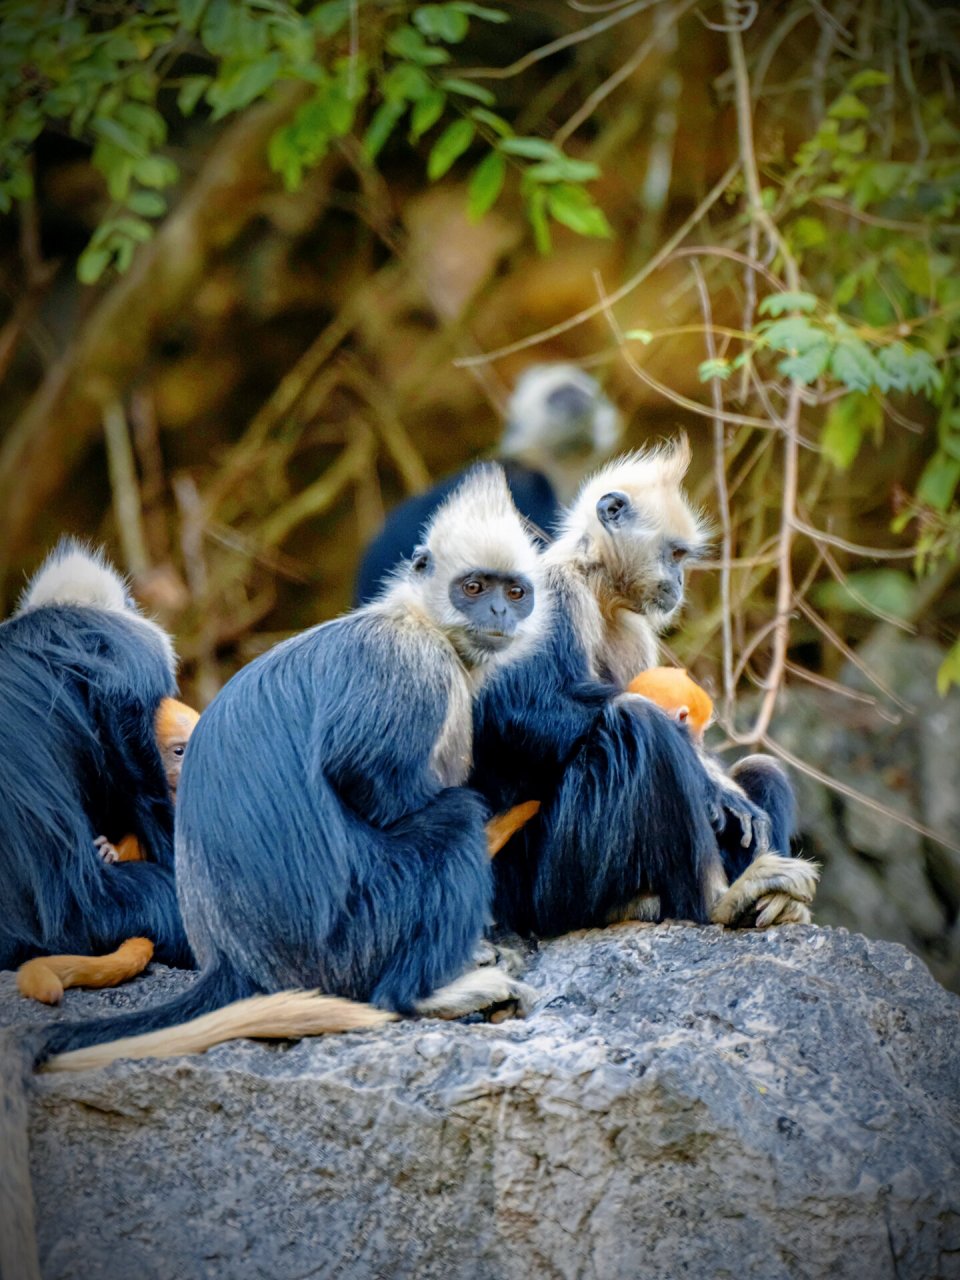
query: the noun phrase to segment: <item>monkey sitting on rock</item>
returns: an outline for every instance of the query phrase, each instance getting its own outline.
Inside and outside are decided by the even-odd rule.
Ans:
[[[497,810],[532,796],[543,802],[540,812],[504,846],[495,861],[495,922],[518,933],[547,936],[628,918],[680,918],[731,923],[767,894],[807,906],[813,895],[817,869],[807,862],[767,852],[768,819],[762,808],[705,762],[688,735],[647,699],[625,692],[629,680],[657,663],[658,637],[682,606],[685,567],[704,548],[704,526],[683,495],[682,483],[691,455],[684,439],[671,447],[626,456],[587,480],[565,516],[556,541],[543,553],[551,608],[546,636],[535,652],[495,673],[482,689],[476,706],[474,784]],[[726,845],[746,841],[747,868],[732,887],[719,850],[716,827]]]
[[[14,968],[34,956],[56,952],[97,953],[140,934],[151,938],[163,963],[190,967],[192,958],[181,923],[173,877],[173,809],[153,726],[161,701],[176,694],[176,661],[169,635],[138,611],[119,575],[98,555],[72,539],[63,539],[29,583],[14,615],[0,625],[0,817],[0,874],[4,905],[0,918],[0,968]],[[136,835],[144,860],[105,865],[94,844],[98,833]]]
[[[178,886],[187,933],[202,970],[190,989],[164,1005],[121,1016],[52,1027],[42,1051],[51,1069],[83,1069],[121,1058],[197,1052],[237,1036],[286,1037],[379,1026],[411,1013],[452,1018],[500,1004],[524,1009],[530,994],[500,968],[468,969],[491,911],[491,868],[483,798],[465,786],[472,763],[472,702],[488,678],[538,648],[544,626],[543,567],[498,467],[475,470],[437,512],[412,560],[377,601],[279,645],[234,675],[203,714],[186,755],[178,796],[176,843]]]

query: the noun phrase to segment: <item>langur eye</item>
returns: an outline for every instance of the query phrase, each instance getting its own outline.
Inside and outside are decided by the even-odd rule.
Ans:
[[[688,556],[689,552],[686,547],[678,546],[673,549],[672,556],[673,561],[678,563],[684,560]]]
[[[518,602],[524,598],[526,594],[525,589],[518,584],[512,584],[507,590],[507,598],[514,602]]]
[[[480,595],[484,590],[483,585],[478,579],[467,579],[462,585],[462,591],[469,597],[474,598]]]
[[[185,745],[177,745],[173,747],[173,755],[177,757],[182,757],[185,752]]]

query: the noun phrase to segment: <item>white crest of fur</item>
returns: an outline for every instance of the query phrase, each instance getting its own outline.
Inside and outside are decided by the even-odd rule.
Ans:
[[[128,608],[128,595],[124,580],[107,561],[102,550],[89,548],[73,538],[64,538],[48,556],[29,582],[18,603],[17,612],[22,613],[28,609],[50,605],[75,605],[95,607],[122,613]]]
[[[565,563],[573,555],[591,555],[599,545],[607,543],[610,537],[598,517],[596,508],[601,496],[619,490],[629,496],[646,527],[653,533],[673,536],[698,550],[706,542],[709,530],[702,516],[691,507],[682,490],[682,482],[692,456],[687,438],[682,436],[672,444],[622,455],[586,479],[564,517],[557,539],[545,554],[550,563]]]
[[[171,672],[176,672],[178,660],[169,634],[155,622],[143,616],[130,595],[124,578],[108,561],[103,550],[89,547],[73,537],[63,537],[33,576],[21,596],[16,611],[18,615],[32,609],[54,606],[76,606],[99,609],[124,615],[148,630],[160,644]]]

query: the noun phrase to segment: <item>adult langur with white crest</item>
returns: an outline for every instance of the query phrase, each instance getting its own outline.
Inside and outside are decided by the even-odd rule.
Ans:
[[[503,1003],[524,1007],[527,991],[500,968],[467,970],[489,917],[492,885],[483,799],[465,786],[472,760],[472,701],[487,678],[537,645],[543,629],[542,564],[496,465],[476,469],[437,512],[413,558],[376,602],[282,643],[232,677],[206,710],[193,734],[179,787],[175,866],[184,924],[202,972],[190,989],[164,1005],[126,1015],[53,1027],[41,1052],[52,1069],[84,1069],[122,1057],[165,1056],[198,1051],[237,1036],[286,1037],[377,1026],[409,1013],[455,1016]]]

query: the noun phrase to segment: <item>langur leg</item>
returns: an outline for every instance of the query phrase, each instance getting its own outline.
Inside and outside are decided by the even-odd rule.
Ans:
[[[809,906],[812,902],[819,877],[819,865],[805,860],[766,853],[757,857],[734,882],[714,903],[710,912],[711,922],[729,926],[735,925],[751,912],[759,912],[755,923],[760,927],[781,923],[809,923]]]
[[[48,1004],[59,1004],[65,989],[72,987],[104,988],[118,985],[140,974],[146,967],[153,955],[154,944],[146,938],[130,938],[114,952],[101,956],[59,955],[38,957],[21,965],[17,973],[17,987],[22,995]]]
[[[795,831],[796,815],[796,803],[793,789],[785,771],[778,761],[768,755],[754,754],[738,761],[730,768],[730,777],[743,789],[750,801],[766,814],[770,823],[769,851],[789,857],[791,838]]]
[[[490,1020],[501,1020],[497,1015],[525,1017],[531,1010],[537,1000],[536,992],[500,968],[487,967],[470,971],[416,1003],[415,1011],[422,1016],[446,1019],[454,1019],[478,1012],[490,1013]]]

